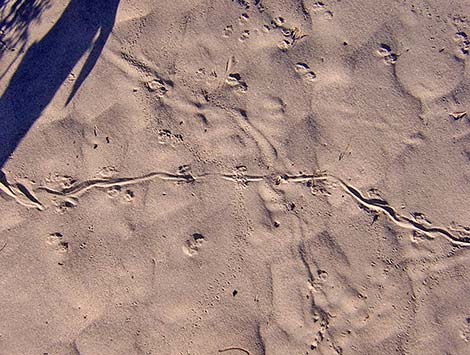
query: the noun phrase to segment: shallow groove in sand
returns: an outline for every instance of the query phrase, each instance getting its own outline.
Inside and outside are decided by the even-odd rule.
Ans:
[[[371,211],[385,214],[389,220],[398,226],[426,236],[431,239],[437,236],[443,237],[455,245],[465,247],[470,247],[470,235],[457,236],[445,228],[428,226],[400,214],[384,200],[373,198],[367,198],[357,189],[338,177],[324,173],[319,174],[279,175],[251,175],[244,172],[230,173],[208,173],[195,176],[190,173],[176,174],[165,172],[152,172],[141,176],[133,177],[91,179],[76,183],[71,186],[58,191],[43,185],[34,190],[43,191],[56,196],[77,198],[92,189],[96,188],[100,189],[118,186],[124,186],[137,184],[158,179],[165,181],[170,181],[182,183],[198,183],[208,178],[220,178],[243,185],[259,182],[273,183],[277,185],[284,183],[313,183],[317,181],[330,181],[332,187],[339,187],[356,201],[358,205]],[[16,184],[21,188],[14,188],[15,185],[10,185],[4,180],[0,185],[1,190],[24,206],[45,210],[44,205],[35,197],[34,193],[28,190],[24,185]]]

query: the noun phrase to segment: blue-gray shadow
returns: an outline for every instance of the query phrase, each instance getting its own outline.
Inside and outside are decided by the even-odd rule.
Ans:
[[[0,168],[3,166],[25,135],[47,106],[80,59],[86,55],[86,61],[75,81],[66,103],[70,102],[95,65],[114,26],[119,0],[71,0],[60,18],[43,38],[29,47],[18,66],[0,100]],[[35,3],[35,1],[26,0],[26,2]],[[6,0],[0,0],[0,4]]]

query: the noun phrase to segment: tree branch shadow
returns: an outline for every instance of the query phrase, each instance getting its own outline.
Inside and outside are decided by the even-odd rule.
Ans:
[[[6,52],[16,52],[17,54],[14,59],[3,73],[0,74],[0,81],[14,63],[18,57],[26,48],[30,36],[29,27],[35,22],[40,21],[42,12],[50,7],[50,0],[0,0],[0,61]]]
[[[85,63],[73,86],[66,103],[70,102],[94,67],[113,29],[118,6],[120,0],[70,0],[60,18],[43,38],[26,48],[29,37],[29,25],[40,18],[41,13],[49,6],[50,0],[0,0],[0,12],[3,16],[0,26],[1,31],[2,49],[26,51],[0,100],[0,169],[34,123],[39,117],[82,57],[88,55]]]

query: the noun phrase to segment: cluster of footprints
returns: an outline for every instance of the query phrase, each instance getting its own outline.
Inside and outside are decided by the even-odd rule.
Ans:
[[[192,175],[190,165],[182,165],[177,169],[177,173],[153,172],[137,177],[109,177],[92,179],[82,182],[69,178],[64,180],[59,191],[42,185],[31,191],[26,191],[22,188],[25,196],[30,196],[41,205],[42,209],[46,208],[34,194],[39,191],[48,193],[55,197],[72,198],[78,201],[78,197],[91,191],[102,190],[112,199],[120,199],[125,202],[130,202],[135,195],[128,186],[150,180],[170,181],[176,183],[202,183],[207,180],[220,178],[237,184],[243,187],[261,182],[277,185],[294,183],[301,184],[310,189],[311,195],[328,194],[329,189],[340,188],[356,201],[360,206],[368,211],[384,215],[396,224],[403,228],[412,230],[414,234],[419,233],[432,238],[439,235],[446,238],[454,244],[462,246],[470,246],[470,229],[459,225],[455,225],[448,229],[436,227],[421,213],[415,213],[411,218],[401,215],[376,193],[368,193],[374,197],[367,197],[361,192],[340,178],[321,172],[310,174],[291,175],[287,174],[269,175],[249,175],[246,168],[237,170],[231,173],[207,173],[196,176]],[[308,347],[313,351],[319,349],[322,342],[326,339],[329,326],[329,316],[324,313],[322,309],[313,304],[313,321],[317,326]],[[182,246],[182,252],[188,257],[197,257],[199,252],[207,245],[207,237],[195,231]],[[69,246],[61,233],[52,233],[47,236],[46,243],[58,255],[58,264],[63,265]],[[307,286],[313,302],[314,294],[322,292],[323,285],[328,279],[328,272],[319,269],[314,276],[308,280]],[[466,318],[460,329],[461,338],[466,342],[470,342],[470,318]],[[242,353],[251,354],[248,350],[237,347],[219,349],[220,353],[235,351]],[[1,182],[2,190],[14,191],[6,180]],[[82,244],[81,249],[87,246]]]
[[[327,188],[341,188],[362,207],[377,214],[382,214],[401,227],[413,231],[414,236],[422,234],[433,238],[438,235],[448,239],[451,243],[465,247],[470,246],[470,230],[465,227],[459,229],[434,227],[422,214],[416,214],[412,219],[401,215],[385,201],[377,198],[365,198],[364,194],[341,179],[327,174],[317,175],[301,175],[293,176],[282,174],[276,177],[251,175],[244,173],[217,173],[194,176],[186,169],[180,169],[178,173],[154,172],[138,177],[93,179],[84,182],[72,181],[61,190],[54,190],[45,186],[33,189],[17,184],[10,184],[6,181],[0,181],[0,189],[23,206],[43,210],[48,207],[36,197],[36,192],[45,192],[62,201],[58,205],[63,213],[77,201],[79,196],[94,189],[103,189],[110,199],[128,203],[134,199],[134,192],[126,186],[156,179],[179,183],[199,183],[209,178],[221,178],[245,186],[252,183],[263,182],[270,182],[277,185],[285,183],[301,183],[311,190],[312,195],[327,193]],[[281,33],[283,38],[278,45],[280,50],[287,51],[305,36],[297,27],[287,26],[283,17],[276,17],[270,23],[263,26],[261,30],[266,33]],[[193,233],[182,247],[183,253],[189,257],[195,257],[207,245],[207,238],[199,233]],[[240,74],[230,70],[231,63],[227,63],[225,83],[236,92],[243,94],[248,90],[248,86]],[[69,246],[60,232],[53,232],[46,237],[45,243],[62,258],[69,250]],[[156,76],[145,82],[146,89],[162,99],[167,93],[172,84]],[[314,82],[317,76],[307,63],[299,62],[294,65],[295,72],[306,82]],[[320,329],[311,345],[313,351],[322,340],[329,325],[320,312],[313,312],[314,320],[320,323]],[[391,65],[396,63],[398,56],[387,44],[381,44],[376,51],[386,64]],[[160,144],[178,144],[183,140],[182,135],[161,129],[158,134]],[[239,24],[242,28],[238,40],[243,43],[249,41],[251,33],[249,29],[242,27],[249,23],[250,15],[244,11],[239,18]],[[322,285],[328,278],[326,271],[318,270],[316,279],[309,281],[308,286],[311,292],[320,292]],[[469,55],[469,38],[465,32],[458,32],[455,39],[462,55]],[[323,2],[313,2],[312,14],[319,13],[331,19],[333,13],[327,10]],[[464,341],[470,342],[470,317],[466,317],[461,327],[461,336]],[[218,350],[221,353],[243,353],[250,354],[247,350],[237,347],[230,347]],[[223,36],[229,38],[235,33],[234,25],[227,25],[223,31]],[[248,9],[250,1],[236,0]],[[263,9],[260,1],[253,1],[259,10]],[[82,243],[79,248],[85,248],[86,244]]]
[[[461,328],[461,338],[466,342],[470,342],[470,317],[466,317],[464,321],[463,325]]]
[[[286,22],[283,17],[279,16],[271,19],[269,23],[265,23],[261,28],[253,28],[249,26],[250,16],[248,10],[252,8],[248,2],[241,3],[239,2],[245,12],[240,15],[238,19],[238,27],[240,27],[240,31],[236,31],[235,25],[231,24],[227,25],[223,30],[222,35],[225,38],[229,38],[233,36],[235,32],[238,32],[238,40],[243,43],[248,41],[253,32],[266,34],[273,33],[280,33],[283,39],[278,42],[277,47],[282,51],[287,51],[293,47],[297,42],[306,36],[298,27],[286,24]],[[261,2],[257,2],[254,7],[260,14],[264,13],[264,8]]]
[[[455,36],[455,42],[457,43],[459,51],[459,54],[466,56],[470,55],[470,39],[466,32],[461,31],[463,32],[457,32]]]
[[[116,185],[109,188],[107,192],[108,196],[112,199],[115,199],[119,198],[122,202],[129,203],[134,199],[134,193],[132,190],[128,189],[123,190],[120,185]]]

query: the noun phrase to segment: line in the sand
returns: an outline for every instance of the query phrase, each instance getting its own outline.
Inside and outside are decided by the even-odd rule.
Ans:
[[[388,219],[401,228],[408,229],[414,232],[423,234],[432,239],[436,235],[442,236],[455,245],[465,247],[470,247],[470,236],[456,236],[445,228],[428,226],[400,214],[384,200],[366,198],[359,190],[347,183],[342,179],[326,173],[289,175],[290,174],[252,175],[242,172],[231,173],[207,173],[199,175],[193,175],[188,172],[174,174],[166,172],[152,172],[141,176],[133,177],[92,179],[76,183],[69,187],[59,190],[55,190],[46,186],[41,186],[34,190],[40,190],[59,197],[71,197],[76,198],[94,188],[112,188],[110,187],[132,185],[156,179],[181,183],[198,183],[209,177],[218,178],[238,183],[245,186],[250,183],[263,182],[271,182],[277,185],[284,183],[308,183],[313,184],[317,181],[323,182],[328,181],[332,182],[331,187],[338,186],[356,201],[359,205],[377,213],[384,213]],[[44,205],[37,200],[33,201],[30,196],[35,196],[28,191],[24,193],[17,189],[12,189],[12,185],[1,183],[0,188],[19,203],[25,206],[44,210]]]

